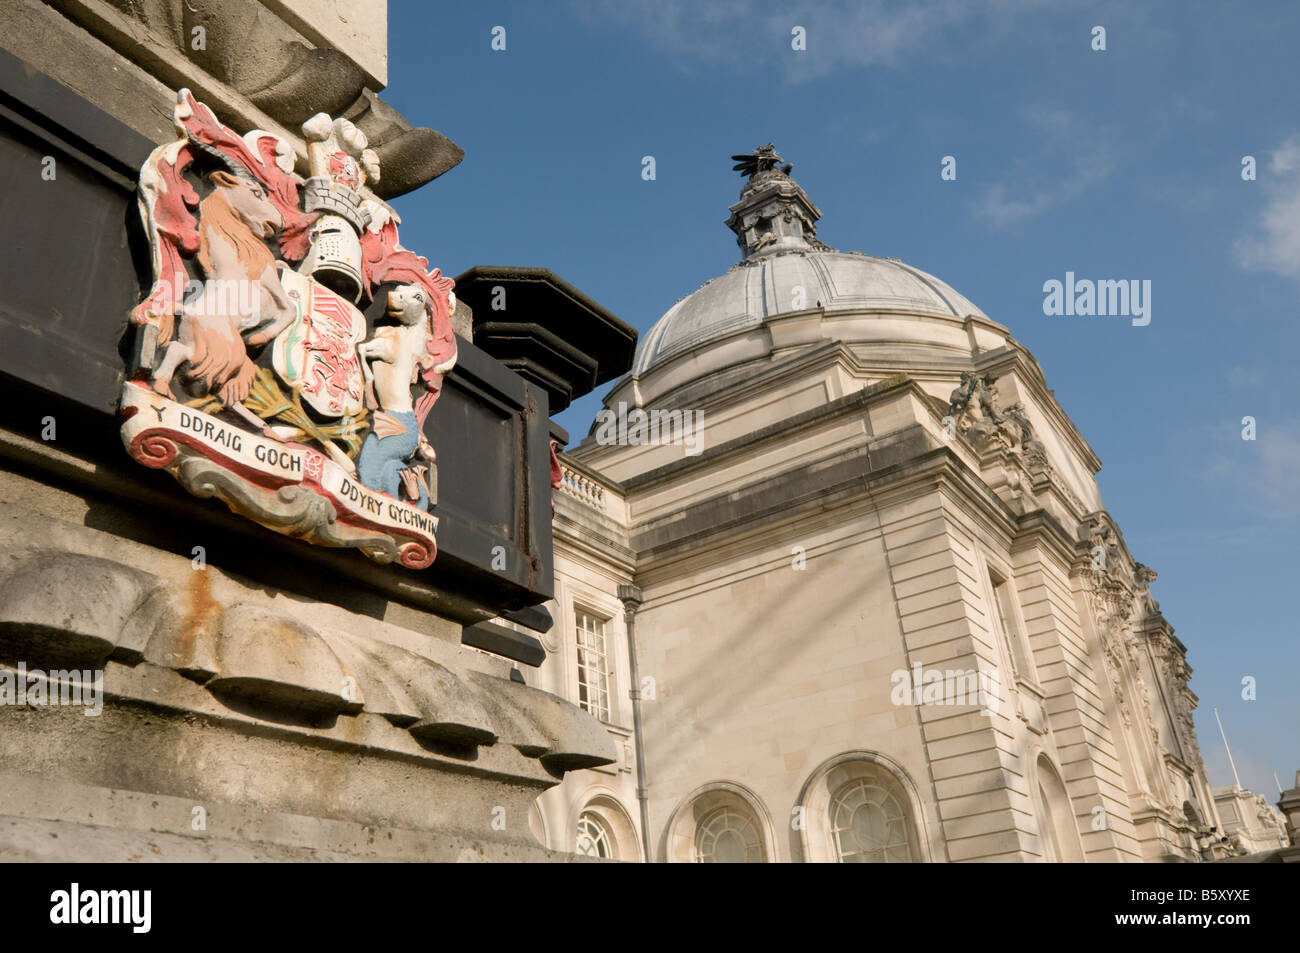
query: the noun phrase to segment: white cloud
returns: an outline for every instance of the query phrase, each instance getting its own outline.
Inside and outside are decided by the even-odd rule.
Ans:
[[[722,65],[751,73],[757,95],[767,83],[807,81],[851,69],[928,67],[947,61],[969,63],[976,47],[1002,54],[1013,30],[1024,43],[1027,29],[1053,29],[1049,21],[1029,16],[1041,11],[1060,17],[1063,3],[1046,0],[830,0],[807,9],[761,0],[594,0],[576,7],[581,16],[619,24],[641,32],[653,46],[685,62]],[[1027,220],[1071,201],[1110,175],[1117,164],[1106,144],[1097,142],[1096,123],[1088,124],[1089,135],[1081,138],[1076,118],[1065,110],[1028,110],[1023,118],[1044,135],[1043,173],[1026,164],[1011,183],[990,185],[974,205],[975,213],[995,227],[1006,227]],[[807,51],[798,53],[791,51],[791,29],[798,24],[807,30]],[[1034,182],[1021,181],[1033,168]]]
[[[789,81],[807,81],[847,68],[902,65],[915,55],[929,58],[955,38],[968,45],[973,35],[986,35],[1012,28],[1015,14],[1048,6],[1047,0],[837,0],[804,10],[761,0],[710,0],[709,4],[688,0],[599,0],[579,6],[582,15],[623,24],[641,31],[656,47],[681,58],[752,68],[757,86],[770,79],[774,65]],[[791,48],[792,30],[796,25],[806,28],[807,50],[796,53]]]
[[[1300,277],[1300,134],[1293,134],[1270,156],[1267,175],[1262,175],[1257,183],[1262,186],[1266,203],[1251,232],[1241,237],[1235,245],[1240,265],[1250,269],[1269,271],[1283,276]]]
[[[1088,123],[1093,135],[1083,139],[1077,133],[1084,125],[1081,119],[1065,109],[1027,109],[1021,112],[1023,120],[1038,132],[1043,146],[1032,167],[1022,163],[1016,167],[1014,186],[999,183],[988,186],[974,205],[974,213],[995,228],[1004,228],[1021,223],[1074,200],[1110,175],[1117,163],[1112,151],[1096,130],[1096,124]],[[1022,180],[1030,168],[1036,169],[1036,181],[1029,183]]]
[[[1275,434],[1262,434],[1258,438],[1261,459],[1259,470],[1258,485],[1266,500],[1271,502],[1281,513],[1300,514],[1300,501],[1297,490],[1300,479],[1300,438],[1293,434],[1284,432]]]
[[[1270,158],[1270,170],[1276,175],[1288,175],[1300,170],[1300,135],[1294,133]]]
[[[1240,439],[1242,426],[1234,420],[1218,425],[1210,434],[1215,451],[1206,457],[1203,473],[1218,484],[1221,491],[1231,493],[1235,499],[1245,502],[1250,510],[1268,516],[1275,528],[1281,528],[1300,516],[1300,430],[1293,421],[1279,421],[1262,418],[1257,422],[1256,439],[1252,441]]]

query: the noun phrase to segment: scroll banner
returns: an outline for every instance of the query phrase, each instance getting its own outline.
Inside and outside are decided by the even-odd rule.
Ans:
[[[193,494],[220,497],[231,509],[277,532],[324,545],[354,547],[379,562],[397,561],[411,570],[429,567],[436,556],[435,533],[439,520],[422,509],[366,487],[322,453],[304,445],[285,443],[235,427],[216,417],[162,396],[135,380],[124,386],[120,411],[124,421],[120,435],[132,458],[151,468],[166,469]]]

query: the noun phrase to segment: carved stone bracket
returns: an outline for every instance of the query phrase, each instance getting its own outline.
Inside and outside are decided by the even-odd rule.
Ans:
[[[554,773],[612,763],[618,757],[605,729],[576,706],[537,690],[482,672],[461,672],[393,644],[302,621],[284,610],[245,601],[223,606],[209,598],[178,599],[156,575],[106,558],[47,548],[15,547],[0,550],[0,662],[24,661],[28,667],[103,669],[110,661],[129,666],[151,665],[169,669],[200,685],[230,710],[276,722],[374,714],[424,743],[452,746],[472,760],[475,746],[509,745]]]

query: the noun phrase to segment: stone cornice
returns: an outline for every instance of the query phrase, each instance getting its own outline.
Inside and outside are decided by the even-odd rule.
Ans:
[[[1010,547],[1014,553],[1034,545],[1046,546],[1056,557],[1067,574],[1075,555],[1075,538],[1052,513],[1039,509],[1024,514],[1017,519],[1015,536]]]
[[[854,499],[867,499],[874,508],[948,487],[960,490],[957,497],[982,500],[982,509],[999,515],[1009,536],[1013,531],[1014,515],[948,447],[924,448],[917,443],[920,433],[911,438],[909,451],[873,467],[870,449],[851,454],[842,451],[771,481],[706,499],[671,517],[637,527],[632,540],[639,554],[638,569],[642,574],[661,561],[703,547],[710,547],[750,532],[767,537],[809,513],[827,511],[850,504]]]
[[[778,437],[808,425],[822,422],[842,413],[849,413],[866,407],[880,397],[899,390],[911,389],[924,396],[915,383],[902,375],[852,393],[824,405],[799,413],[735,439],[704,449],[701,453],[623,480],[621,485],[630,494],[708,467],[748,449],[755,445]]]
[[[637,563],[637,552],[624,543],[614,539],[557,507],[553,530],[557,553],[571,558],[584,556],[592,567],[608,570],[631,577],[635,571]],[[578,504],[574,504],[575,510],[579,508]]]

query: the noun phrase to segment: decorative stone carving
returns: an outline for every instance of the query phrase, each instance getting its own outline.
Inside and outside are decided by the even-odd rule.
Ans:
[[[1134,579],[1138,587],[1138,597],[1147,615],[1156,615],[1160,614],[1159,603],[1152,598],[1150,592],[1150,585],[1158,579],[1158,575],[1153,569],[1140,563],[1135,563]]]
[[[1204,761],[1197,742],[1194,721],[1194,712],[1200,700],[1189,687],[1192,671],[1186,660],[1185,653],[1165,625],[1148,632],[1148,641],[1158,669],[1158,673],[1165,685],[1173,710],[1173,728],[1185,760],[1203,770]]]
[[[980,451],[994,445],[999,446],[1021,457],[1027,468],[1041,470],[1049,468],[1043,443],[1034,438],[1032,427],[1022,404],[1018,402],[1005,409],[1001,408],[997,393],[997,382],[989,375],[979,375],[962,371],[960,384],[951,394],[947,413],[955,422],[958,432]]]
[[[1159,577],[1155,570],[1136,562],[1134,572],[1136,598],[1143,611],[1143,620],[1147,625],[1146,638],[1156,670],[1157,677],[1163,682],[1173,710],[1171,725],[1184,759],[1202,771],[1203,761],[1196,738],[1193,713],[1199,701],[1189,686],[1192,670],[1186,661],[1185,651],[1172,635],[1172,631],[1160,613],[1159,604],[1150,594],[1150,585]]]
[[[397,215],[369,189],[380,177],[379,161],[363,133],[349,121],[318,114],[302,125],[312,172],[306,182],[294,175],[291,146],[274,135],[257,129],[242,137],[218,122],[210,110],[181,89],[174,112],[178,139],[153,151],[140,174],[140,209],[153,252],[154,286],[132,315],[138,356],[121,398],[122,440],[137,462],[167,470],[193,494],[218,497],[234,511],[281,533],[322,545],[355,547],[374,560],[423,569],[435,559],[437,518],[427,511],[437,500],[435,453],[423,435],[424,423],[456,358],[452,282],[397,242]],[[358,306],[385,301],[387,314],[366,316]]]
[[[0,552],[0,657],[8,659],[39,659],[100,667],[111,658],[134,662],[143,658],[151,627],[146,614],[158,606],[151,598],[160,586],[151,574],[93,556],[67,552],[20,549]]]
[[[1142,666],[1135,662],[1134,667],[1134,677],[1146,724],[1153,744],[1158,751],[1160,747],[1160,733],[1153,712],[1150,693],[1147,686],[1146,681],[1142,673]]]
[[[1033,429],[1024,406],[1018,402],[1005,409],[1001,407],[997,392],[997,383],[991,376],[962,371],[960,385],[952,391],[946,413],[945,427],[951,426],[981,457],[985,481],[1006,502],[1022,512],[1040,507],[1037,494],[1051,484],[1078,507],[1077,498],[1058,480],[1053,480],[1054,473],[1047,459],[1045,446],[1033,436]]]
[[[1124,685],[1122,675],[1124,660],[1124,648],[1121,640],[1108,630],[1103,630],[1101,640],[1106,666],[1106,672],[1118,705],[1122,720],[1126,728],[1132,728],[1132,715]]]
[[[1099,519],[1089,526],[1089,550],[1084,571],[1095,615],[1102,630],[1118,630],[1128,622],[1133,613],[1133,592],[1128,582],[1120,547],[1109,525]],[[1131,656],[1131,647],[1126,646],[1125,653]]]
[[[1157,757],[1166,757],[1160,791],[1148,792],[1176,816],[1180,813],[1189,782],[1182,769],[1167,761],[1171,757],[1203,773],[1203,764],[1196,741],[1192,714],[1197,700],[1186,684],[1191,675],[1180,646],[1175,642],[1148,588],[1158,577],[1154,570],[1130,558],[1105,514],[1096,514],[1087,526],[1088,550],[1082,570],[1097,626],[1107,673],[1116,694],[1125,727],[1131,727],[1136,713]],[[1150,682],[1153,676],[1172,709],[1168,722],[1170,732],[1163,743],[1159,726],[1164,709],[1154,704]],[[1133,691],[1124,692],[1126,683]]]

